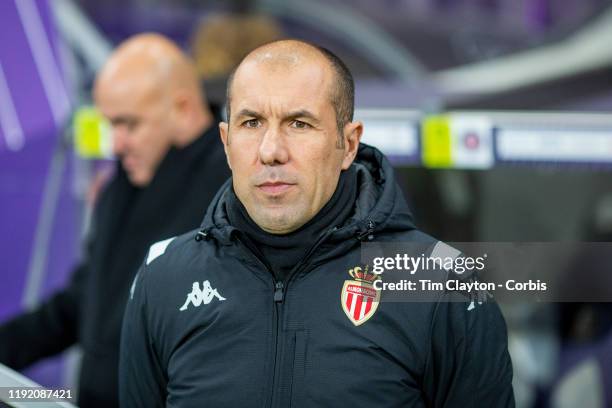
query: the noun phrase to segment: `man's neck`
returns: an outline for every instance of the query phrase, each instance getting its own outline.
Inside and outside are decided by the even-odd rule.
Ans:
[[[240,231],[245,234],[247,239],[246,244],[251,244],[252,248],[272,270],[278,279],[285,280],[293,267],[300,262],[316,240],[320,237],[323,232],[334,226],[339,226],[345,223],[354,210],[354,205],[357,193],[356,169],[352,166],[349,170],[341,172],[340,178],[336,190],[326,205],[308,222],[297,230],[286,235],[275,235],[262,230],[249,216],[244,206],[240,202],[232,188],[227,205],[228,216],[230,223]]]

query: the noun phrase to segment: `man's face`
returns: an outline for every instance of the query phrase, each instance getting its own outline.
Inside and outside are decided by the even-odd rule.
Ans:
[[[231,117],[228,124],[221,123],[220,128],[229,164],[233,174],[233,184],[236,194],[245,207],[249,215],[262,229],[275,234],[284,234],[294,231],[314,217],[330,198],[336,188],[340,171],[349,167],[353,157],[346,159],[345,149],[338,148],[338,133],[335,112],[330,100],[330,88],[333,75],[325,62],[297,64],[285,68],[259,62],[244,63],[236,73],[231,92]]]
[[[151,182],[159,165],[171,147],[173,134],[173,129],[170,104],[159,90],[143,84],[132,84],[126,81],[116,86],[99,87],[95,93],[96,106],[110,122],[112,129],[113,152],[120,160],[132,184],[139,187],[145,187]]]

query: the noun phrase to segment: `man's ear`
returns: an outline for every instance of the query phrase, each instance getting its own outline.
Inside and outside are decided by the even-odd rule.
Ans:
[[[177,92],[174,98],[174,107],[177,113],[183,117],[188,117],[192,112],[193,105],[190,97],[183,92]]]
[[[351,122],[345,125],[343,132],[344,142],[344,155],[342,165],[342,170],[348,169],[354,160],[357,154],[361,138],[363,131],[363,126],[362,122],[358,121],[356,122]]]
[[[173,136],[173,143],[176,145],[181,146],[184,142],[183,138],[185,134],[189,132],[190,124],[193,119],[192,115],[193,111],[191,102],[186,94],[178,91],[167,97],[170,103],[170,105],[166,107],[170,113],[170,117],[173,122],[173,126],[176,131]]]
[[[168,94],[167,98],[172,102],[171,110],[174,115],[177,115],[177,119],[182,122],[187,122],[193,119],[192,114],[193,116],[194,106],[195,104],[192,95],[183,89],[177,89]]]
[[[229,127],[228,123],[222,121],[219,124],[220,137],[224,147],[224,151],[226,155],[226,160],[231,171],[232,168],[232,164],[231,166],[230,158],[228,153],[229,137]]]

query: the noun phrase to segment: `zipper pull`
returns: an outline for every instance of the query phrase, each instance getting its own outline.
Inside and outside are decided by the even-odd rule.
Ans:
[[[283,293],[284,285],[282,281],[278,281],[275,285],[274,297],[274,301],[279,303],[283,301],[284,295]]]

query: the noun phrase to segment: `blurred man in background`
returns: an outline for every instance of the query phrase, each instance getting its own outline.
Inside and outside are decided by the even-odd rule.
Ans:
[[[102,193],[96,205],[83,261],[75,270],[68,285],[34,310],[14,318],[0,327],[0,362],[17,369],[21,369],[42,358],[56,354],[78,342],[83,349],[78,398],[80,407],[112,407],[118,405],[117,380],[120,329],[125,303],[133,277],[151,243],[180,234],[197,226],[214,194],[230,175],[216,124],[220,119],[208,105],[202,92],[193,64],[174,43],[157,34],[140,34],[120,45],[97,76],[94,87],[95,104],[112,125],[114,152],[119,160],[115,174]]]

